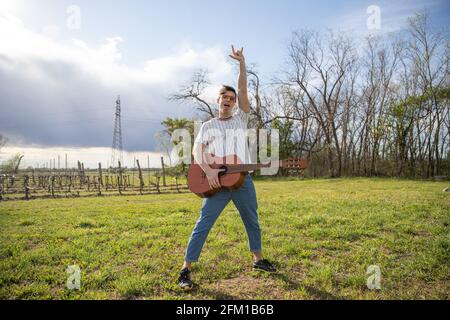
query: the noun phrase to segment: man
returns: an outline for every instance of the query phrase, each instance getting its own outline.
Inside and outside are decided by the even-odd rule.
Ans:
[[[261,232],[258,220],[256,192],[251,177],[248,173],[243,184],[239,189],[232,191],[224,189],[209,198],[204,198],[200,216],[191,235],[186,251],[185,260],[178,280],[180,288],[189,289],[193,287],[193,283],[191,279],[191,263],[197,261],[208,234],[219,215],[231,200],[237,208],[246,228],[250,250],[253,255],[253,269],[271,272],[276,272],[274,265],[267,260],[262,258],[261,247]],[[219,172],[224,169],[212,169],[205,160],[207,154],[214,150],[215,156],[225,156],[230,143],[224,139],[227,135],[226,131],[247,129],[247,124],[250,108],[247,90],[247,79],[245,61],[242,49],[236,51],[232,45],[232,53],[230,57],[238,61],[240,65],[240,71],[238,81],[238,94],[231,86],[223,86],[216,101],[219,105],[219,115],[203,124],[194,142],[193,155],[195,160],[201,167],[205,173],[209,184],[212,188],[220,188]],[[235,154],[246,164],[250,161],[246,136],[241,134],[236,136],[238,140]],[[237,101],[238,100],[238,109],[233,113],[233,109]]]

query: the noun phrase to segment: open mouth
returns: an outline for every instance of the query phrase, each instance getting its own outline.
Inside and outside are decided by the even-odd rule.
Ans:
[[[224,104],[224,106],[229,107],[231,106],[228,104]]]

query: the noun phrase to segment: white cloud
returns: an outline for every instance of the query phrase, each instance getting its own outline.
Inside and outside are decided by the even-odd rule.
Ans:
[[[53,25],[47,25],[43,27],[42,32],[45,35],[50,38],[57,38],[61,35],[62,31],[60,27],[52,24]]]
[[[219,84],[229,82],[233,79],[232,66],[227,57],[226,50],[219,45],[211,47],[203,47],[184,44],[165,56],[147,59],[140,67],[132,67],[124,63],[120,47],[126,45],[126,40],[117,35],[109,37],[97,45],[88,44],[81,39],[63,39],[57,26],[49,25],[40,32],[33,31],[15,16],[0,13],[0,89],[2,98],[0,124],[0,132],[10,137],[11,144],[29,145],[35,143],[45,146],[72,146],[85,147],[109,146],[112,141],[112,125],[115,98],[120,93],[123,104],[123,126],[124,147],[133,150],[150,150],[154,145],[153,137],[155,132],[161,129],[160,123],[166,116],[190,116],[194,110],[172,102],[168,102],[166,98],[167,94],[176,91],[182,83],[190,79],[194,71],[200,68],[209,70],[211,82]]]
[[[0,53],[14,60],[39,58],[50,61],[54,60],[61,61],[71,64],[99,79],[105,85],[160,84],[171,84],[175,81],[182,79],[188,79],[191,75],[192,69],[203,68],[210,70],[213,78],[222,78],[231,75],[231,68],[221,47],[217,46],[198,51],[186,46],[171,55],[147,60],[142,69],[133,68],[121,63],[122,55],[118,46],[125,41],[119,36],[110,37],[96,47],[92,47],[80,39],[72,39],[72,43],[67,44],[54,41],[51,36],[58,34],[58,27],[53,25],[43,29],[46,34],[36,33],[26,28],[22,22],[13,16],[0,15]]]
[[[359,5],[354,11],[348,12],[344,15],[339,17],[331,23],[333,29],[341,31],[349,31],[356,35],[363,36],[371,34],[377,34],[379,35],[397,31],[404,29],[407,25],[407,19],[412,16],[417,12],[426,9],[431,11],[439,9],[443,1],[441,0],[430,0],[422,2],[406,0],[400,0],[396,1],[380,1],[368,4],[366,7]],[[369,29],[367,26],[367,21],[372,13],[368,13],[366,9],[370,6],[377,6],[380,10],[380,29]]]
[[[214,79],[221,78],[225,75],[230,75],[232,70],[230,65],[226,60],[220,47],[214,47],[199,51],[189,48],[183,48],[175,54],[165,57],[148,60],[145,64],[145,71],[148,77],[147,80],[152,81],[174,81],[179,76],[181,72],[185,74],[194,68],[201,68],[208,69],[211,73],[210,78]]]

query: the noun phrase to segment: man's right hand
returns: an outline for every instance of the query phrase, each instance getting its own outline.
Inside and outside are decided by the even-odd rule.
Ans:
[[[210,169],[205,172],[207,179],[209,184],[212,189],[217,189],[221,188],[221,187],[218,175],[221,172],[226,170],[224,169]]]

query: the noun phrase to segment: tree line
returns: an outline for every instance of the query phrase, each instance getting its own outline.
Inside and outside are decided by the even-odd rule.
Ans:
[[[280,135],[280,159],[288,157],[306,157],[311,161],[307,174],[314,177],[325,176],[389,176],[419,178],[429,178],[439,176],[448,176],[450,167],[449,130],[450,124],[449,101],[450,90],[449,75],[449,36],[448,29],[440,31],[432,27],[429,15],[424,11],[409,18],[407,29],[384,35],[372,35],[360,40],[349,33],[321,32],[310,30],[300,30],[292,33],[286,48],[286,64],[268,84],[262,83],[256,67],[251,64],[248,71],[254,126],[258,129],[278,128]],[[217,107],[204,98],[204,92],[209,84],[207,71],[200,70],[193,75],[192,80],[169,98],[173,100],[195,105],[198,113],[206,120],[216,116]],[[178,127],[185,127],[192,120],[167,118],[164,123],[168,133]]]

